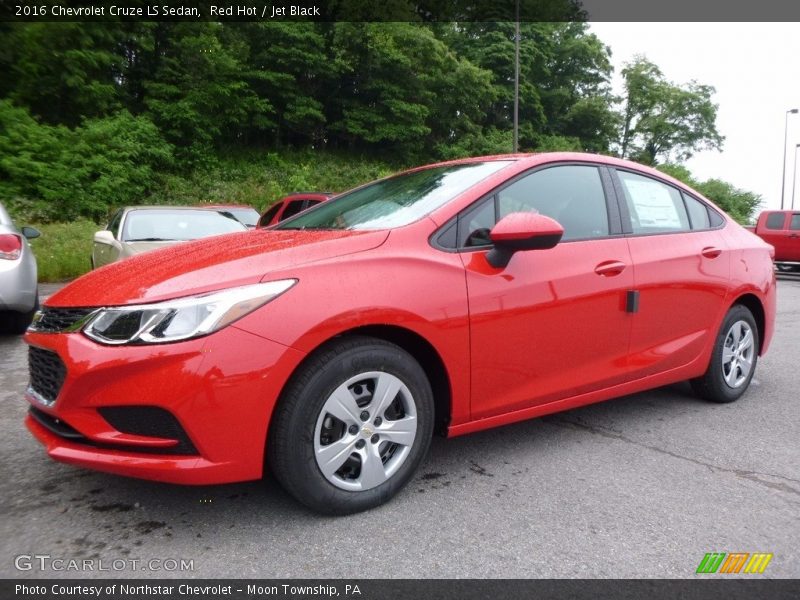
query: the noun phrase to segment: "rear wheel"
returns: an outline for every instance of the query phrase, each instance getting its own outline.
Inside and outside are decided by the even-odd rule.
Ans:
[[[432,391],[424,371],[412,356],[399,347],[381,340],[365,337],[351,337],[336,342],[314,356],[302,367],[287,386],[274,415],[268,442],[268,459],[273,472],[284,488],[298,500],[316,511],[329,514],[347,514],[369,509],[388,501],[408,482],[427,453],[432,435],[434,416]]]
[[[722,403],[733,402],[743,395],[749,386],[755,371],[760,344],[758,329],[752,314],[749,309],[741,305],[734,305],[726,316],[716,339],[709,366],[705,374],[691,382],[693,389],[699,396],[712,401]]]
[[[6,311],[0,312],[0,333],[6,333],[19,335],[25,333],[40,305],[37,288],[35,305],[30,311],[26,312]]]

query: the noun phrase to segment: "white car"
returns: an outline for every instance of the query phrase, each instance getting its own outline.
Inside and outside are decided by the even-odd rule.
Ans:
[[[147,251],[209,236],[242,231],[246,231],[247,227],[240,222],[232,215],[221,209],[192,207],[156,206],[121,208],[113,215],[106,229],[95,233],[91,261],[93,269]]]

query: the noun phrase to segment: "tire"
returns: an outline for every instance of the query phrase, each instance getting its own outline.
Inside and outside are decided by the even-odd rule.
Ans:
[[[24,334],[28,327],[31,323],[36,312],[40,306],[39,297],[37,288],[36,296],[36,300],[33,308],[29,312],[6,311],[0,312],[0,333],[16,335]]]
[[[708,368],[704,375],[690,382],[697,395],[712,402],[723,403],[733,402],[742,396],[749,386],[756,368],[760,344],[759,333],[752,313],[745,306],[736,304],[732,307],[727,314],[717,335]]]
[[[280,399],[271,423],[267,446],[267,460],[275,477],[294,498],[317,512],[333,515],[351,514],[376,507],[388,501],[409,481],[428,452],[433,432],[434,406],[432,390],[424,371],[412,356],[396,345],[371,337],[355,336],[337,340],[313,354],[291,379]]]

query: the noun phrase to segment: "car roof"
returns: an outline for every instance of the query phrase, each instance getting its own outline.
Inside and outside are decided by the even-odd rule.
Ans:
[[[247,209],[256,210],[255,208],[249,205],[243,204],[201,204],[193,207],[194,208],[208,208],[213,209],[226,208],[243,209]]]
[[[140,206],[129,206],[123,207],[123,210],[127,212],[137,210],[168,210],[172,211],[179,210],[206,210],[218,212],[220,207],[202,205],[204,206],[191,206],[181,205],[177,206],[163,205],[142,205]]]
[[[587,162],[629,169],[667,181],[682,189],[691,190],[686,184],[663,172],[643,164],[611,156],[593,153],[571,152],[547,152],[543,153],[515,153],[481,156],[458,159],[430,164],[413,168],[403,172],[412,172],[423,169],[460,164],[466,164],[493,161],[510,161],[522,163],[521,167],[530,167],[553,162]]]

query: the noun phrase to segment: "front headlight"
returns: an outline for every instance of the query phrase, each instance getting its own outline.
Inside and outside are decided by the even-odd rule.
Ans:
[[[99,309],[84,328],[83,333],[90,338],[101,343],[114,345],[163,343],[184,340],[209,334],[248,314],[291,288],[298,280],[288,279],[234,288],[211,293],[152,304]]]

